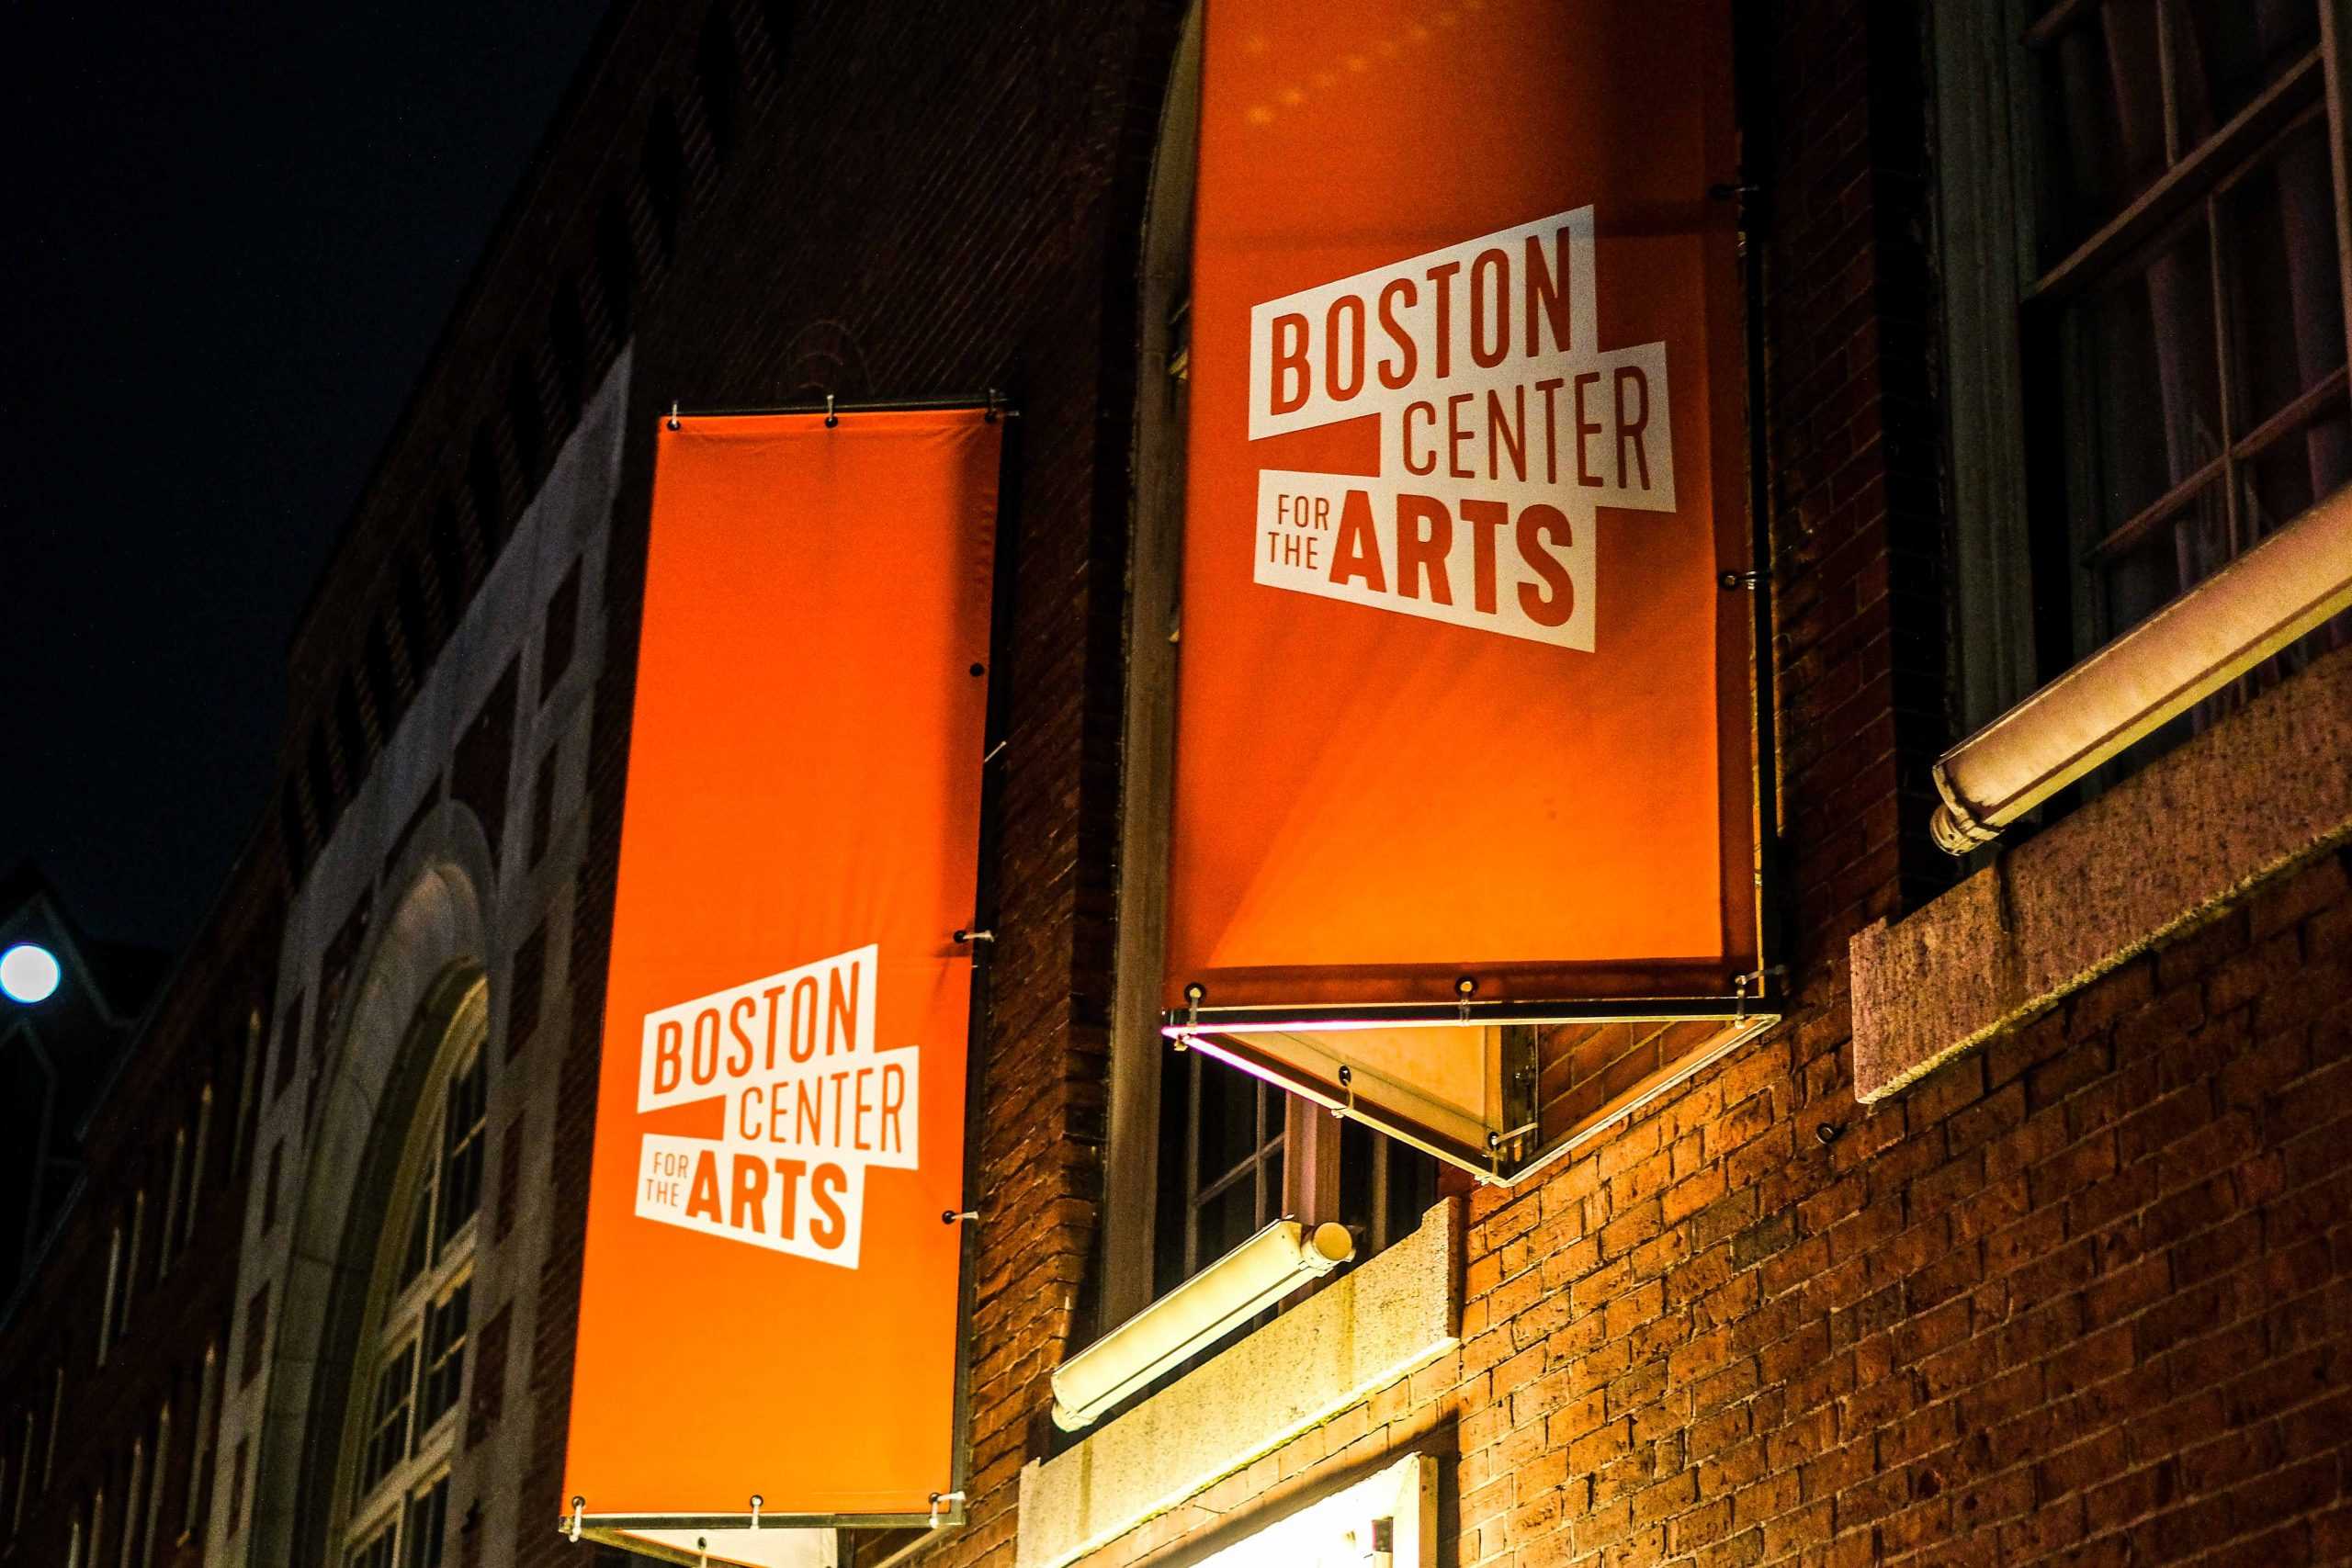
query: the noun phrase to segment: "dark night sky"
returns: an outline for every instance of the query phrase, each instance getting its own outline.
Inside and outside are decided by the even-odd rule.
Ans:
[[[451,307],[596,30],[607,0],[435,0],[64,6],[18,2],[0,16],[9,153],[0,243],[0,873],[29,854],[98,935],[172,946],[189,936],[262,810],[276,760],[287,638]]]

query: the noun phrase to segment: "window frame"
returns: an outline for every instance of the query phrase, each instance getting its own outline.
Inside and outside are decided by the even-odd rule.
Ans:
[[[2160,529],[2211,495],[2229,517],[2229,559],[2256,542],[2240,524],[2239,476],[2252,460],[2289,441],[2330,409],[2352,418],[2346,368],[2341,367],[2267,412],[2248,412],[2230,381],[2233,336],[2223,270],[2235,256],[2216,221],[2234,189],[2272,167],[2279,149],[2317,123],[2329,156],[2337,278],[2352,367],[2352,7],[2344,0],[2314,0],[2319,36],[2202,139],[2188,141],[2165,83],[2165,153],[2150,180],[2058,254],[2044,255],[2039,209],[2052,176],[2041,54],[2071,28],[2097,24],[2087,0],[2001,0],[1984,6],[1938,7],[1929,34],[1937,140],[1935,171],[1949,492],[1952,516],[1952,707],[1958,734],[1976,732],[2137,623],[2110,624],[2097,562],[2128,539]],[[2143,260],[2201,226],[2214,269],[2206,281],[2217,299],[2212,321],[2201,323],[2217,364],[2222,451],[2111,528],[2085,522],[2083,473],[2090,429],[2057,384],[2068,308],[2135,276]],[[2185,0],[2149,0],[2167,73]],[[2086,781],[2094,791],[2117,776],[2114,763]],[[2034,412],[2036,394],[2048,388],[2047,419]],[[2176,599],[2193,592],[2201,578],[2176,586]]]

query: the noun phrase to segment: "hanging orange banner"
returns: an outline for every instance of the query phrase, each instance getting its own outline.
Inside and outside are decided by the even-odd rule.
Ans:
[[[1739,301],[1728,0],[1207,0],[1192,309],[1191,400],[1165,1003],[1174,1013],[1401,1017],[1416,1007],[1728,997],[1757,966],[1749,598],[1721,581],[1748,569]]]
[[[961,1484],[958,1386],[966,1078],[974,961],[956,935],[975,919],[1000,426],[977,411],[686,418],[659,432],[643,620],[615,910],[565,1489],[583,1533],[689,1560],[767,1564],[804,1561],[792,1524],[921,1521]]]

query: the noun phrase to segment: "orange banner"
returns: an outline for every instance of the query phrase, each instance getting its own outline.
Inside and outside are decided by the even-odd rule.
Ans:
[[[691,417],[660,433],[610,965],[565,1488],[592,1533],[688,1551],[707,1535],[712,1562],[770,1562],[789,1520],[925,1517],[933,1495],[958,1490],[958,1321],[963,1181],[972,958],[951,936],[975,917],[1000,427],[976,411],[797,416]],[[757,1495],[765,1532],[702,1529],[748,1515]]]
[[[1736,207],[1709,189],[1736,184],[1728,0],[1207,0],[1192,319],[1191,403],[1166,1005],[1180,1010],[1195,984],[1207,1009],[1454,1003],[1465,975],[1479,1002],[1726,995],[1756,962],[1749,600],[1719,581],[1748,567]]]

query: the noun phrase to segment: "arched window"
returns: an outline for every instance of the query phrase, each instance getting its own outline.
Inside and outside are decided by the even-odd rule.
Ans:
[[[458,1439],[487,1129],[487,984],[478,980],[467,993],[444,1033],[401,1152],[396,1186],[370,1276],[370,1294],[346,1410],[342,1486],[344,1562],[351,1568],[440,1568],[447,1546],[449,1461]]]

